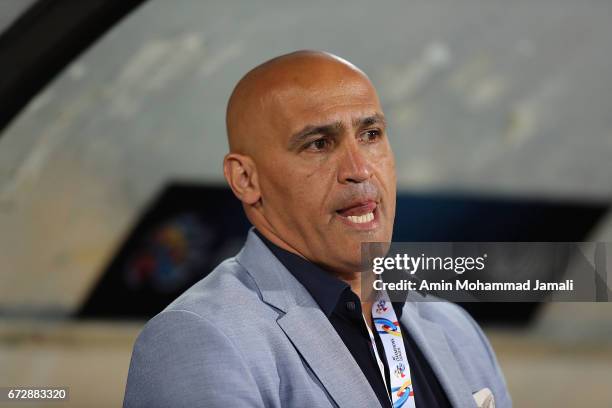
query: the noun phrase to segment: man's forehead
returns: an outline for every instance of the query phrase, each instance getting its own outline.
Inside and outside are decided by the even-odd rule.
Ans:
[[[332,104],[341,102],[343,100],[348,99],[357,103],[377,103],[378,99],[375,90],[366,78],[356,77],[349,78],[345,77],[320,79],[313,79],[310,83],[306,85],[302,83],[287,81],[278,83],[268,88],[266,92],[271,100],[282,104],[291,103],[308,107],[313,104]]]
[[[292,150],[314,134],[325,133],[340,133],[346,130],[366,126],[375,123],[384,127],[385,121],[375,90],[368,80],[359,76],[352,78],[336,78],[305,86],[301,84],[288,84],[270,91],[267,102],[260,118],[267,123],[271,132],[269,141],[274,140],[275,145]]]
[[[288,84],[271,90],[265,99],[267,103],[261,104],[267,113],[280,119],[293,120],[325,120],[326,117],[330,119],[338,115],[361,115],[375,111],[380,111],[379,101],[376,92],[369,82],[361,80],[343,80],[323,82],[306,87],[300,85]]]
[[[310,123],[321,123],[327,121],[337,121],[341,115],[344,121],[355,119],[359,116],[380,113],[380,107],[376,91],[366,75],[353,65],[337,57],[328,54],[315,52],[299,52],[280,57],[263,64],[245,75],[236,87],[228,104],[227,122],[230,145],[238,146],[239,142],[244,136],[265,135],[273,130],[285,133]]]

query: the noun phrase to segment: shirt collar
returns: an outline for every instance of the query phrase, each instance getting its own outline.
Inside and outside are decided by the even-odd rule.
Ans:
[[[349,289],[350,291],[350,286],[345,282],[333,276],[315,264],[291,252],[285,250],[274,244],[266,238],[256,229],[253,230],[275,256],[289,271],[307,290],[325,314],[329,317],[336,306],[344,290]]]
[[[328,318],[331,315],[341,298],[342,294],[345,290],[350,290],[350,285],[343,281],[335,277],[317,265],[293,253],[283,249],[271,242],[265,237],[255,228],[254,231],[258,236],[270,250],[273,254],[306,289]],[[401,318],[404,302],[391,302],[398,319]]]

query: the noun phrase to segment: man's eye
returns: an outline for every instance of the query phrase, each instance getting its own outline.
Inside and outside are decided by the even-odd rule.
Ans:
[[[315,151],[319,151],[324,150],[329,147],[330,141],[324,138],[320,138],[313,141],[307,144],[306,147],[307,150]]]
[[[376,129],[372,129],[367,131],[362,134],[362,140],[365,142],[373,142],[380,138],[382,134],[381,130]]]

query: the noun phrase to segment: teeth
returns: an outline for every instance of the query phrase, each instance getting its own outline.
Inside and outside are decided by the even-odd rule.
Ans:
[[[354,223],[359,223],[357,224],[366,223],[372,221],[374,218],[373,212],[372,212],[359,216],[347,216],[348,220]]]

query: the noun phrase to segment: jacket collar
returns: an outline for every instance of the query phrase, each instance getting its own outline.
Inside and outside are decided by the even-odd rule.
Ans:
[[[350,290],[350,286],[345,282],[336,277],[317,265],[295,254],[281,248],[270,241],[266,238],[258,231],[254,229],[255,233],[273,254],[282,264],[310,294],[328,318],[337,306],[343,294],[346,290]]]

